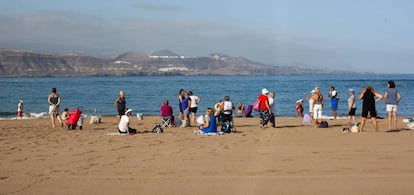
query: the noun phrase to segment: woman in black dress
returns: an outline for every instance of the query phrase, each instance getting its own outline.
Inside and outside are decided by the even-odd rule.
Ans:
[[[378,126],[376,118],[377,118],[377,115],[375,103],[383,98],[383,96],[377,92],[375,90],[372,86],[368,86],[367,88],[363,89],[359,96],[359,99],[363,100],[362,113],[362,117],[360,129],[360,132],[364,132],[363,131],[365,124],[365,122],[367,118],[371,118],[376,132],[378,132]]]

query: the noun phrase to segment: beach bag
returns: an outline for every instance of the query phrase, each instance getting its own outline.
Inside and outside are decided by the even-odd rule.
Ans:
[[[143,114],[141,113],[137,113],[137,119],[139,120],[143,120]]]
[[[231,133],[231,123],[232,122],[228,121],[224,123],[221,128],[221,132],[224,133]]]
[[[253,105],[253,110],[258,111],[259,111],[260,104],[260,100],[258,98],[255,103]]]
[[[306,125],[312,125],[312,120],[309,114],[305,114],[303,118],[303,124]]]
[[[163,133],[163,129],[161,125],[159,124],[158,124],[152,129],[152,133]]]
[[[318,127],[321,128],[328,128],[329,126],[327,121],[322,121],[319,125]]]

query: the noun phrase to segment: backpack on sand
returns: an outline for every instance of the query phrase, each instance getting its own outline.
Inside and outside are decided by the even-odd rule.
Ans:
[[[152,133],[163,133],[163,127],[159,124],[158,124],[152,129]]]

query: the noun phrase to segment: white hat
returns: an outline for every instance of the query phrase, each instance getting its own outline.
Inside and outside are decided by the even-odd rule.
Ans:
[[[21,103],[23,103],[23,100],[18,101]]]
[[[317,90],[312,90],[311,93],[315,93],[316,91]]]
[[[132,109],[129,109],[125,111],[125,114],[129,113],[127,112],[132,112]]]
[[[265,88],[262,89],[262,94],[266,94],[270,92]]]
[[[348,90],[351,92],[355,92],[355,89],[351,88]]]
[[[303,99],[300,99],[296,101],[296,103],[303,102]]]

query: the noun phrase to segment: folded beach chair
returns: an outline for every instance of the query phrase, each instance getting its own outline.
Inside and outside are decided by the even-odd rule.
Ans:
[[[244,111],[244,117],[252,117],[252,116],[251,113],[252,115],[253,105],[248,105],[247,109]]]

